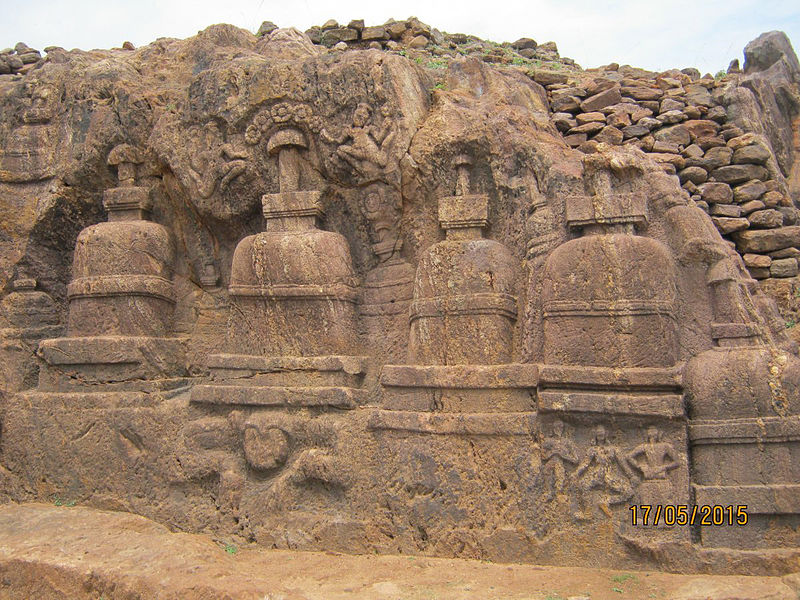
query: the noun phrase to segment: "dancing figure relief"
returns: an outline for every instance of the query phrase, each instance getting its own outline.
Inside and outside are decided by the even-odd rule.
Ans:
[[[597,503],[597,507],[607,515],[611,516],[608,506],[625,502],[632,497],[633,491],[630,481],[632,473],[625,455],[616,447],[609,444],[606,430],[601,424],[594,429],[592,444],[574,474],[577,484],[579,511],[577,518],[582,519],[590,518],[587,505],[589,496],[596,490],[601,491],[605,498]]]
[[[388,151],[395,137],[394,124],[390,116],[390,109],[386,104],[382,107],[381,112],[384,118],[380,127],[369,124],[372,111],[371,107],[365,103],[359,103],[353,114],[352,124],[337,135],[333,135],[324,128],[319,132],[324,141],[339,146],[334,154],[336,162],[350,167],[363,177],[370,178],[375,177],[385,170],[389,162],[389,155]]]
[[[629,465],[634,469],[640,472],[645,481],[658,480],[666,480],[670,471],[677,468],[681,465],[671,444],[667,442],[661,441],[661,433],[656,427],[650,427],[647,431],[647,441],[639,445],[626,455],[626,459]]]
[[[216,123],[210,122],[203,128],[203,141],[205,149],[191,156],[190,161],[190,173],[195,184],[198,192],[202,198],[210,198],[217,188],[223,192],[232,182],[246,171],[248,155],[245,151],[237,149],[232,143],[225,143],[221,133]]]

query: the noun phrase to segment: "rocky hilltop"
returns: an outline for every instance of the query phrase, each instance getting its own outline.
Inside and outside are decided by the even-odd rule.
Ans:
[[[373,26],[330,22],[304,32],[264,23],[256,34],[228,25],[214,25],[186,40],[160,39],[147,46],[88,51],[47,48],[44,56],[23,44],[0,53],[0,278],[2,289],[0,497],[11,502],[50,501],[132,512],[180,530],[276,548],[395,553],[701,572],[782,574],[798,570],[800,502],[800,360],[797,356],[800,307],[800,65],[785,34],[768,32],[746,46],[744,62],[712,77],[689,68],[656,73],[617,64],[586,70],[529,37],[501,45],[437,30],[414,18]]]

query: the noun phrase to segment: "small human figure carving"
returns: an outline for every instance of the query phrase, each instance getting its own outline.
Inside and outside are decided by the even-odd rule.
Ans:
[[[382,109],[384,119],[380,128],[368,124],[371,114],[371,107],[365,103],[359,103],[353,114],[352,126],[348,127],[338,136],[331,135],[326,129],[321,129],[320,134],[326,142],[338,145],[335,155],[338,160],[349,165],[359,173],[368,177],[373,175],[376,167],[380,170],[384,169],[388,163],[388,155],[387,150],[394,138],[393,123],[390,117],[390,110],[386,104]]]
[[[640,471],[644,480],[666,480],[670,470],[680,467],[680,462],[676,456],[672,445],[668,442],[661,441],[661,432],[655,427],[649,427],[646,435],[647,441],[639,445],[626,455],[626,460],[632,468]]]
[[[376,251],[383,261],[388,258],[399,248],[399,231],[398,226],[402,213],[402,198],[399,192],[393,190],[381,183],[371,185],[367,190],[361,204],[362,213],[369,222],[370,226],[370,236]]]
[[[381,140],[381,149],[385,151],[387,149],[392,145],[395,137],[395,126],[394,121],[391,117],[391,109],[390,104],[386,103],[381,106],[381,115],[384,117],[379,132],[379,137]]]
[[[575,516],[580,519],[588,519],[586,500],[593,490],[605,490],[607,494],[607,501],[596,504],[607,516],[611,516],[608,505],[618,504],[630,499],[634,493],[629,480],[633,476],[625,456],[615,447],[608,444],[607,433],[603,425],[598,425],[593,431],[593,442],[584,459],[573,474],[578,482],[578,500],[581,511]],[[616,471],[620,471],[625,477],[620,477]]]
[[[577,465],[579,461],[577,449],[572,441],[563,437],[565,426],[561,420],[556,419],[552,425],[552,436],[542,441],[541,452],[543,462],[542,475],[544,485],[547,490],[546,500],[552,500],[556,495],[564,491],[567,481],[567,465]]]
[[[231,182],[245,172],[247,167],[247,153],[236,149],[233,144],[225,143],[216,123],[210,122],[205,126],[203,140],[206,149],[195,154],[190,159],[191,174],[201,198],[209,198],[217,188],[218,180],[220,190],[226,189]]]

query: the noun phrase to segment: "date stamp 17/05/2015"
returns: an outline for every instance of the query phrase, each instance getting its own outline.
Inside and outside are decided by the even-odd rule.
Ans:
[[[747,505],[681,505],[641,504],[629,506],[632,526],[703,526],[746,526],[748,521]]]

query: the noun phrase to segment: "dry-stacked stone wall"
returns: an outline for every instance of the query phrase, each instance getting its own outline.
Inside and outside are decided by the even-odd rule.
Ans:
[[[742,255],[750,273],[756,280],[797,276],[800,251],[794,246],[786,247],[778,239],[798,232],[784,229],[797,225],[798,214],[775,169],[771,151],[760,136],[745,131],[730,121],[723,100],[725,90],[737,75],[735,71],[723,77],[701,76],[695,69],[671,70],[658,74],[613,64],[600,69],[587,71],[580,82],[558,82],[547,85],[553,121],[569,145],[587,151],[598,143],[635,145],[661,164],[666,171],[679,177],[682,186],[701,209],[707,212],[720,232]]]
[[[332,19],[320,26],[314,26],[305,31],[314,44],[335,50],[362,49],[376,49],[400,53],[431,69],[446,69],[448,59],[466,56],[475,56],[485,62],[529,69],[543,68],[553,70],[576,71],[581,70],[572,59],[560,56],[557,46],[553,41],[540,44],[530,38],[522,38],[512,43],[498,43],[481,39],[473,35],[443,32],[424,23],[414,16],[402,21],[391,19],[382,25],[365,26],[364,20],[352,20],[345,26]],[[278,27],[270,21],[264,21],[259,29],[257,35],[266,37]],[[553,80],[551,75],[543,75],[545,83]],[[555,80],[562,80],[559,73]]]
[[[10,74],[25,73],[35,67],[43,58],[39,50],[31,48],[23,42],[19,42],[12,48],[8,48],[0,50],[0,75],[5,74]]]

